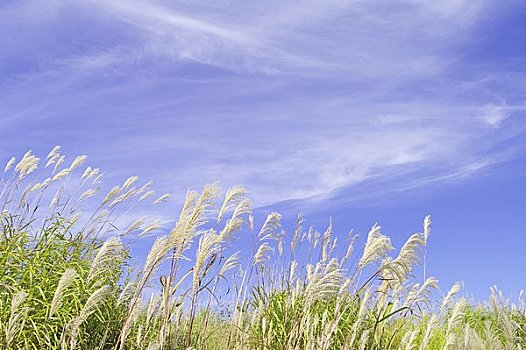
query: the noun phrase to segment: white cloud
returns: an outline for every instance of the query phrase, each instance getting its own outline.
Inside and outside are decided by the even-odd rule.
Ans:
[[[483,115],[481,117],[483,121],[493,127],[499,127],[502,122],[508,118],[511,114],[506,106],[501,106],[489,105],[484,107],[483,111]]]
[[[183,1],[173,2],[124,0],[92,1],[53,2],[41,20],[30,21],[23,35],[16,37],[9,53],[13,60],[26,58],[37,31],[41,30],[38,57],[29,61],[30,69],[14,68],[0,91],[0,121],[13,132],[4,134],[4,143],[13,149],[27,148],[31,142],[62,143],[66,152],[70,147],[88,155],[108,172],[120,178],[133,173],[159,181],[164,190],[184,192],[187,187],[200,187],[203,183],[219,180],[226,185],[242,183],[248,187],[259,206],[282,200],[329,196],[345,187],[359,188],[367,180],[410,174],[418,185],[450,181],[467,176],[495,163],[495,145],[513,135],[507,123],[524,110],[519,86],[513,94],[494,91],[495,81],[503,85],[510,83],[492,72],[474,71],[470,79],[457,74],[469,66],[460,62],[458,48],[471,39],[480,15],[492,7],[492,2],[372,1],[237,2]],[[12,17],[35,18],[37,4],[12,8]],[[68,12],[74,20],[68,21],[57,14]],[[2,28],[14,31],[14,24],[4,23]]]

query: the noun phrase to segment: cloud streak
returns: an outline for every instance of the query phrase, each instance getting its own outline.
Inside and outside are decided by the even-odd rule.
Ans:
[[[525,82],[524,76],[503,58],[501,63],[508,65],[504,76],[497,68],[476,66],[466,55],[466,46],[480,31],[488,12],[494,10],[496,2],[447,1],[439,3],[427,1],[353,1],[257,3],[227,2],[95,1],[50,2],[40,17],[37,2],[4,4],[0,11],[0,30],[15,33],[14,38],[0,38],[0,44],[8,49],[0,59],[0,126],[4,132],[4,151],[20,153],[34,142],[47,148],[60,142],[66,151],[84,153],[119,179],[133,173],[156,180],[163,189],[179,192],[219,179],[224,185],[245,184],[260,207],[282,200],[302,200],[327,197],[351,187],[359,197],[359,186],[367,181],[409,174],[418,186],[446,183],[473,175],[506,159],[521,152],[504,145],[524,132],[524,90],[517,81]],[[8,18],[30,20],[27,28],[17,34],[17,22]],[[28,44],[40,40],[35,48]]]

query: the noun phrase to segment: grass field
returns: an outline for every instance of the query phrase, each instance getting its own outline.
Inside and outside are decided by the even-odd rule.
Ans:
[[[243,187],[233,187],[223,193],[214,185],[205,186],[201,192],[189,192],[172,228],[166,228],[156,221],[133,217],[134,209],[148,202],[153,210],[170,196],[155,195],[150,183],[142,184],[133,176],[105,193],[99,193],[102,177],[100,170],[84,166],[86,158],[82,156],[67,164],[58,147],[41,160],[29,152],[21,159],[8,162],[0,187],[0,349],[281,349],[474,349],[521,349],[526,347],[526,306],[522,300],[509,301],[494,287],[487,302],[475,306],[463,297],[460,284],[455,284],[445,296],[437,292],[438,280],[427,275],[425,258],[431,227],[430,216],[424,219],[422,232],[411,235],[396,254],[388,236],[383,235],[379,226],[371,227],[364,246],[353,249],[354,237],[336,239],[331,225],[322,233],[306,226],[303,215],[298,215],[295,232],[282,232],[279,213],[271,213],[260,227],[254,227],[251,206]],[[149,237],[156,237],[141,267],[130,264],[130,248],[140,240],[148,243]],[[236,241],[241,234],[252,235],[253,255],[236,251]]]

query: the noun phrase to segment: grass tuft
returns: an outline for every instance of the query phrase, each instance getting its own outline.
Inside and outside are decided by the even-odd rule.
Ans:
[[[87,156],[78,156],[69,164],[58,145],[45,157],[45,165],[30,151],[7,162],[0,186],[0,348],[8,350],[35,349],[137,350],[148,349],[272,350],[387,349],[409,350],[486,349],[520,350],[526,347],[526,304],[521,298],[515,303],[506,300],[497,288],[493,286],[487,303],[473,304],[460,295],[462,286],[457,282],[444,297],[440,293],[437,279],[427,276],[426,256],[431,230],[431,216],[424,217],[423,232],[410,235],[396,256],[389,237],[375,224],[369,232],[361,255],[355,255],[356,236],[351,232],[341,246],[331,220],[326,230],[320,232],[313,227],[307,228],[304,215],[298,214],[295,230],[290,238],[281,228],[281,214],[272,211],[256,229],[250,201],[243,186],[233,186],[223,196],[217,185],[206,185],[201,192],[188,191],[179,216],[171,228],[162,227],[160,219],[147,219],[133,211],[148,205],[162,205],[172,197],[167,193],[148,203],[144,200],[155,195],[151,182],[141,183],[136,175],[104,191],[103,174],[99,169],[86,166]],[[156,236],[140,270],[136,271],[130,262],[129,252],[132,245],[152,234]],[[253,240],[252,256],[236,248],[237,238],[245,236]]]

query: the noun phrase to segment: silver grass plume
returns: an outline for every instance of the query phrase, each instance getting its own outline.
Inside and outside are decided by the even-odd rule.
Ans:
[[[34,184],[32,188],[31,186],[30,192],[34,192],[39,190],[43,188],[43,187],[42,183],[38,182],[39,183]]]
[[[369,289],[365,289],[363,296],[360,301],[360,304],[357,317],[355,322],[352,328],[352,332],[349,344],[351,349],[355,348],[354,344],[355,344],[358,335],[362,327],[362,325],[366,323],[366,315],[370,298],[371,298],[371,293]]]
[[[193,282],[192,286],[195,291],[202,278],[204,273],[207,272],[202,269],[206,268],[205,264],[208,259],[213,257],[218,251],[220,246],[221,241],[221,237],[212,230],[207,231],[200,237],[196,254],[196,259],[193,270]]]
[[[145,193],[146,192],[151,189],[151,187],[153,183],[153,181],[150,181],[141,186],[137,192],[139,194]]]
[[[160,313],[159,311],[161,307],[162,299],[162,297],[158,295],[151,295],[151,296],[146,309],[146,315],[145,324],[146,330],[148,330],[150,326],[150,324],[156,315]]]
[[[95,195],[99,192],[99,188],[90,188],[83,192],[79,198],[79,201],[82,201],[87,199]]]
[[[92,169],[91,166],[88,166],[85,170],[81,176],[81,180],[85,180],[89,178],[90,177],[92,173]]]
[[[428,215],[424,218],[423,231],[424,240],[423,265],[423,275],[424,281],[427,277],[427,265],[426,261],[427,255],[427,245],[428,239],[431,233],[431,219],[430,215]]]
[[[254,256],[253,262],[255,266],[261,265],[264,264],[270,259],[271,255],[272,249],[269,243],[267,242],[263,242],[259,247],[255,255]]]
[[[10,169],[11,169],[14,164],[16,161],[16,157],[12,157],[7,163],[4,169],[4,173],[5,173]]]
[[[283,255],[283,240],[285,236],[285,231],[283,230],[278,234],[277,233],[276,238],[278,242],[277,245],[278,252],[280,257]]]
[[[220,269],[218,273],[218,276],[223,276],[229,271],[239,266],[240,264],[240,252],[236,252],[227,258],[227,259],[223,264]]]
[[[390,266],[397,277],[401,281],[406,280],[413,269],[420,261],[420,255],[425,244],[424,234],[418,233],[412,235],[406,242],[401,249],[399,255],[391,262]]]
[[[54,176],[53,175],[52,181],[56,181],[61,179],[69,175],[71,171],[69,168],[65,168],[59,172]]]
[[[271,212],[267,217],[258,235],[259,240],[272,239],[276,239],[275,235],[277,230],[281,227],[281,216],[280,214],[276,212]]]
[[[240,186],[233,186],[227,190],[223,203],[218,213],[216,221],[219,222],[222,220],[224,214],[231,209],[237,207],[244,199],[246,195],[246,191],[244,187]]]
[[[425,245],[426,244],[427,244],[428,239],[431,234],[431,223],[432,223],[430,214],[429,216],[428,214],[426,217],[425,215],[423,227],[424,228],[423,232]]]
[[[152,232],[157,230],[161,227],[160,222],[160,220],[155,220],[142,230],[142,231],[139,235],[139,237],[142,237],[147,235]]]
[[[166,243],[168,238],[167,236],[161,236],[156,239],[146,259],[145,265],[143,271],[143,275],[153,272],[163,257],[168,248]],[[142,282],[145,282],[144,279],[147,276],[144,276]]]
[[[80,166],[87,160],[87,156],[85,155],[79,155],[81,156],[77,156],[72,163],[69,168],[70,173],[71,172],[75,169]]]
[[[210,209],[214,207],[215,203],[214,202],[217,197],[219,193],[219,189],[217,184],[205,185],[201,194],[196,201],[191,214],[189,223],[189,227],[191,230],[195,230],[207,222],[207,218],[205,214],[207,214]]]
[[[487,350],[502,350],[502,345],[498,337],[495,333],[493,329],[492,323],[489,319],[484,322],[483,328],[484,336],[484,342]]]
[[[362,257],[359,262],[358,266],[358,270],[371,263],[375,262],[379,260],[387,257],[389,253],[393,248],[391,244],[390,238],[382,234],[381,233],[381,227],[375,224],[369,232]]]
[[[49,167],[49,166],[54,164],[59,160],[61,156],[60,152],[58,152],[49,158],[47,158],[47,161],[45,165],[45,168]]]
[[[302,213],[298,213],[296,225],[295,230],[293,237],[291,241],[291,250],[293,253],[296,249],[298,244],[298,240],[299,240],[302,234],[303,228],[302,226],[305,221],[304,215]]]
[[[464,328],[464,349],[477,350],[487,350],[487,349],[482,338],[478,335],[476,331],[471,328],[467,322]]]
[[[249,214],[248,217],[248,225],[250,233],[253,233],[254,231],[254,216],[251,214]]]
[[[137,328],[136,336],[135,347],[139,349],[143,348],[143,325],[141,324],[139,324]]]
[[[114,199],[109,206],[112,208],[130,198],[134,196],[136,192],[136,188],[132,188],[128,190],[128,191]]]
[[[105,285],[94,291],[89,297],[81,310],[79,315],[70,321],[68,325],[70,338],[69,345],[69,349],[72,350],[76,348],[77,342],[78,332],[81,325],[96,311],[98,307],[106,298],[111,292],[111,286]]]
[[[8,349],[11,344],[16,338],[22,327],[24,320],[24,316],[27,309],[22,307],[28,295],[25,291],[19,291],[12,296],[11,303],[10,316],[7,323],[5,341]]]
[[[367,342],[369,338],[369,335],[371,330],[369,328],[362,333],[360,340],[360,344],[358,349],[361,350],[366,350],[367,348]]]
[[[321,245],[322,252],[321,261],[323,262],[327,261],[327,260],[329,256],[329,246],[330,244],[333,231],[333,225],[332,218],[330,218],[329,226],[327,228],[322,237],[322,247]]]
[[[171,196],[171,194],[167,193],[165,194],[164,194],[156,199],[153,203],[153,204],[157,204],[167,201]]]
[[[61,307],[64,296],[64,293],[68,286],[72,284],[78,277],[78,275],[74,269],[68,267],[64,272],[60,278],[51,303],[48,315],[48,318],[52,317],[59,308]]]
[[[446,296],[443,300],[441,306],[441,310],[444,311],[449,305],[451,301],[454,297],[462,288],[462,286],[461,282],[456,282],[451,288]]]
[[[431,339],[432,333],[436,326],[437,322],[437,317],[436,315],[432,315],[429,319],[424,333],[420,345],[419,350],[425,350],[427,347]]]
[[[46,178],[43,182],[39,182],[35,184],[34,185],[31,189],[30,191],[33,192],[43,189],[47,188],[47,187],[51,182],[51,178]]]
[[[507,314],[504,310],[509,308],[508,307],[509,300],[504,300],[502,292],[496,286],[492,286],[490,296],[490,303],[496,318],[499,322],[499,328],[501,332],[504,336],[505,342],[505,350],[511,350],[513,349],[516,337],[516,329],[520,327],[514,320],[510,320]]]
[[[15,172],[19,173],[18,179],[21,180],[26,176],[28,175],[37,169],[39,161],[39,158],[38,158],[33,155],[31,150],[27,152],[26,152],[23,157],[20,161],[15,167]]]
[[[447,321],[446,336],[446,343],[443,349],[448,349],[454,346],[456,341],[456,335],[454,330],[460,326],[463,318],[465,314],[465,309],[467,305],[467,301],[463,298],[462,298],[457,301],[454,307],[450,316]]]
[[[435,277],[430,277],[424,282],[422,286],[418,284],[413,285],[416,288],[411,289],[405,301],[404,306],[411,308],[415,304],[429,304],[433,289],[438,289],[438,281]]]
[[[121,305],[127,302],[132,298],[134,290],[136,286],[136,284],[137,283],[129,281],[123,288],[117,300],[117,304]]]
[[[52,181],[52,178],[49,177],[45,179],[42,183],[42,188],[47,188]]]
[[[61,195],[62,192],[60,188],[59,190],[57,190],[50,203],[49,207],[50,209],[58,205],[59,199]]]
[[[142,193],[142,195],[139,199],[139,201],[142,201],[154,195],[155,193],[155,191],[151,190],[146,191],[143,195]]]
[[[22,195],[19,200],[18,209],[19,209],[23,206],[25,202],[26,196],[30,191],[31,189],[31,185],[27,185],[24,190]]]
[[[338,292],[343,283],[343,274],[337,259],[333,258],[326,264],[320,261],[316,265],[312,273],[311,271],[305,293],[307,300],[311,302],[331,296]]]
[[[54,174],[62,164],[65,160],[65,156],[63,155],[61,155],[57,160],[53,169],[52,174]]]
[[[118,186],[114,186],[106,196],[101,203],[101,207],[108,203],[110,201],[117,196],[122,192],[122,188]]]
[[[139,179],[138,176],[130,176],[132,177],[127,178],[123,184],[122,187],[123,189],[127,189],[133,185]]]
[[[94,178],[92,182],[92,184],[99,184],[102,180],[103,177],[105,173],[100,173],[100,170],[97,168],[92,171],[92,175]]]
[[[131,328],[140,312],[140,308],[138,306],[138,302],[142,291],[150,277],[154,274],[159,265],[165,257],[166,252],[170,249],[170,245],[167,244],[168,236],[161,236],[156,239],[151,249],[150,250],[146,259],[142,274],[135,287],[131,300],[128,305],[128,310],[126,319],[122,327],[119,338],[119,349],[124,349],[124,344]]]
[[[351,257],[353,252],[354,252],[354,244],[356,240],[358,237],[358,235],[354,235],[350,238],[348,238],[348,245],[345,256],[342,259],[342,265],[346,263],[350,258]],[[352,230],[349,234],[349,237],[352,233]]]
[[[405,350],[412,350],[413,348],[413,344],[418,334],[418,329],[416,329],[412,331],[406,333],[407,336],[407,334],[409,335],[405,343]]]
[[[315,230],[311,227],[310,227],[308,232],[307,234],[308,240],[311,244],[313,248],[316,248],[320,242],[321,234],[319,231]]]
[[[246,199],[240,201],[234,210],[231,218],[227,220],[223,228],[220,233],[222,241],[230,241],[233,233],[240,229],[243,223],[243,216],[248,215],[252,212],[250,200]]]
[[[144,218],[140,218],[136,220],[129,225],[124,232],[123,235],[125,235],[138,229],[145,223],[145,219]]]
[[[293,260],[290,265],[290,268],[288,282],[291,287],[293,285],[295,280],[296,280],[297,274],[298,262],[295,260]]]
[[[113,264],[122,260],[124,255],[124,246],[119,237],[114,236],[106,240],[99,250],[92,263],[91,268],[88,274],[87,279],[88,283],[92,281],[95,277],[100,275],[104,273],[106,269],[109,264]]]
[[[61,146],[57,145],[50,151],[46,157],[47,160],[51,159],[57,156],[58,155],[60,155],[60,152]]]

